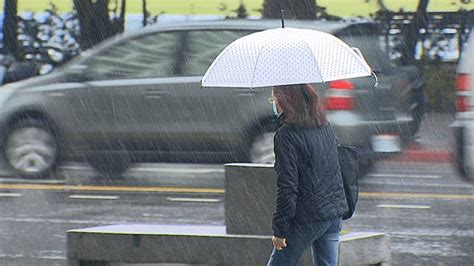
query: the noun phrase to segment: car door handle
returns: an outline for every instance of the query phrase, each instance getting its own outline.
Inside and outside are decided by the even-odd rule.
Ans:
[[[142,93],[145,99],[159,99],[166,95],[167,93],[164,91],[152,89],[147,89]]]
[[[242,97],[250,97],[254,96],[256,92],[254,90],[247,88],[227,88],[225,89],[230,89],[234,95],[237,94],[237,96]]]
[[[239,96],[244,97],[250,97],[255,95],[255,92],[249,89],[232,89],[234,93],[235,93]]]
[[[66,95],[66,94],[62,92],[51,92],[46,95],[49,97],[53,97],[58,98],[67,96]]]
[[[142,93],[145,94],[157,94],[162,95],[167,94],[167,92],[163,90],[157,89],[144,89],[146,90]]]

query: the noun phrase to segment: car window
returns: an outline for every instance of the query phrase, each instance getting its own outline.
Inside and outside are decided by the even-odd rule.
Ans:
[[[200,30],[198,31],[189,31],[185,38],[186,41],[185,48],[182,54],[183,58],[183,62],[180,68],[180,73],[184,76],[199,76],[203,75],[220,52],[228,45],[235,40],[251,33],[251,31],[237,30]]]
[[[347,36],[340,36],[342,40],[346,42],[350,46],[359,48],[369,65],[376,71],[389,71],[393,66],[390,61],[388,55],[382,50],[380,46],[380,42],[378,36],[374,35],[349,35]]]
[[[127,79],[140,78],[161,77],[174,76],[175,74],[177,55],[179,48],[180,32],[162,32],[125,40],[103,50],[97,54],[94,54],[86,64],[91,75],[93,80],[114,79]]]
[[[468,39],[464,44],[464,46],[459,60],[458,67],[458,73],[470,73],[474,67],[474,28],[473,28]]]

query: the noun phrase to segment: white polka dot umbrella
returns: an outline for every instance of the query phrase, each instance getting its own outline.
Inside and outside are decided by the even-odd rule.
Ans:
[[[330,34],[314,30],[291,28],[277,28],[251,34],[238,39],[225,48],[215,59],[205,74],[202,80],[202,87],[247,87],[251,88],[293,84],[318,83],[342,79],[346,79],[358,77],[371,76],[372,72],[370,67],[357,49],[353,49],[341,40]]]

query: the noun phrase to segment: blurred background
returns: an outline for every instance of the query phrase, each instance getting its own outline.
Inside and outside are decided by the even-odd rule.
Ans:
[[[3,1],[0,6],[4,12],[0,18],[2,29],[2,46],[0,50],[6,56],[7,66],[12,61],[33,62],[39,66],[39,74],[48,72],[54,67],[63,64],[82,51],[119,32],[135,30],[156,23],[171,23],[181,21],[239,18],[255,19],[279,17],[279,4],[274,1],[227,0],[219,1],[160,1],[149,0],[137,1],[66,1],[62,0],[50,1],[43,0],[33,1]],[[455,65],[469,32],[474,4],[468,0],[440,0],[420,1],[360,0],[355,9],[350,1],[338,1],[320,0],[297,4],[291,3],[285,13],[288,19],[347,20],[354,21],[367,20],[379,22],[384,28],[383,44],[387,46],[391,59],[407,61],[409,56],[422,65],[422,70],[428,84],[426,92],[429,108],[436,110],[454,110],[454,91],[448,89],[454,82]],[[97,15],[91,21],[81,20],[81,14],[90,14],[91,12]],[[401,42],[406,43],[409,47],[403,52]]]

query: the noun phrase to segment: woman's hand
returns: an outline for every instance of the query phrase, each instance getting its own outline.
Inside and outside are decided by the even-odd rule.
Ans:
[[[280,237],[273,236],[272,238],[272,242],[276,250],[281,250],[287,246],[286,241],[286,239],[284,238],[278,238]]]

